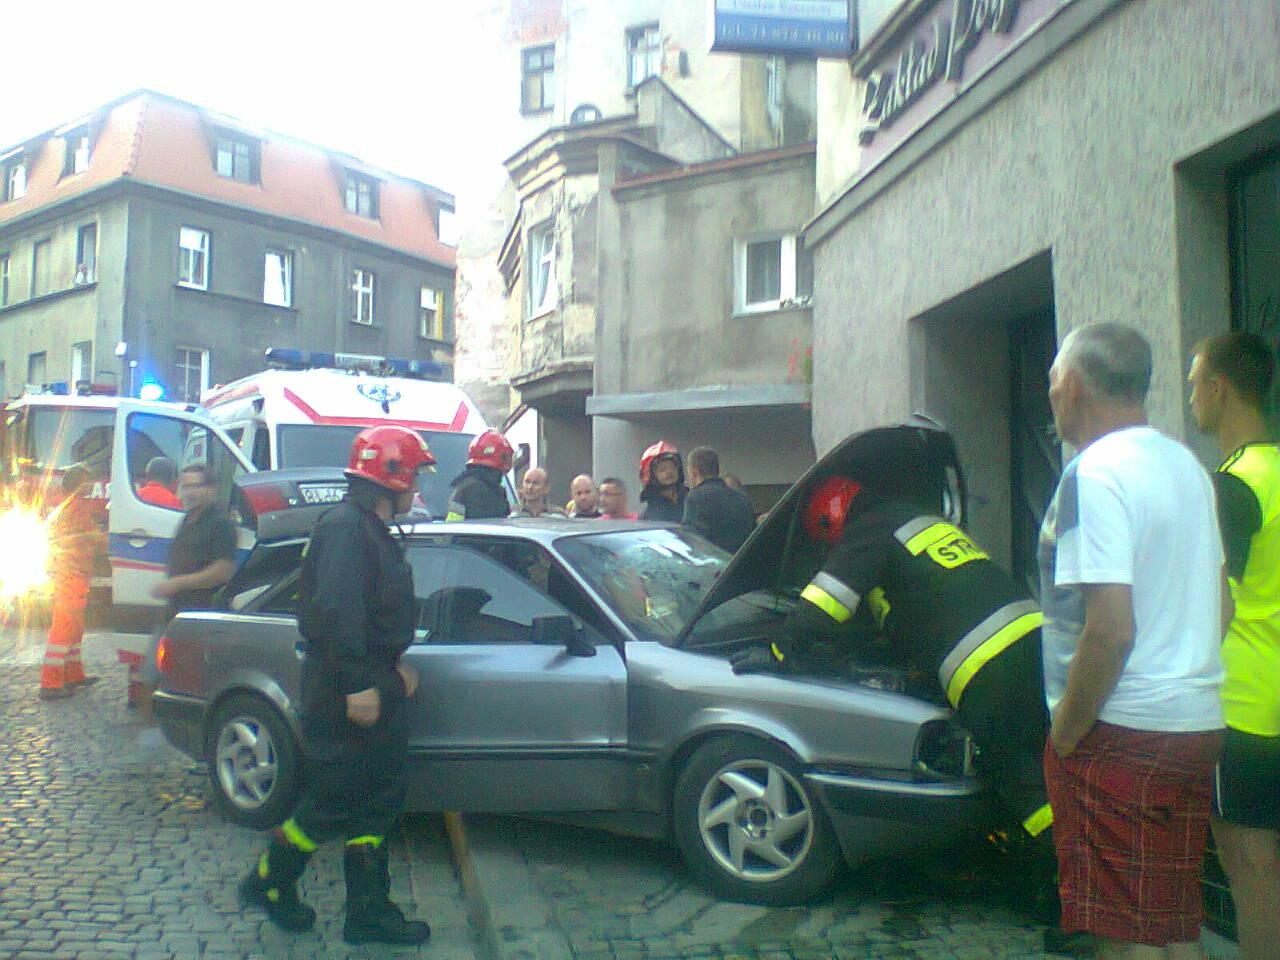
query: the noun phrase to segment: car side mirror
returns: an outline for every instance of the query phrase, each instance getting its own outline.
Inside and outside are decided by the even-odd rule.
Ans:
[[[596,655],[595,647],[585,635],[584,631],[578,628],[570,616],[547,616],[534,618],[532,622],[532,638],[535,643],[564,647],[570,656],[589,657]]]

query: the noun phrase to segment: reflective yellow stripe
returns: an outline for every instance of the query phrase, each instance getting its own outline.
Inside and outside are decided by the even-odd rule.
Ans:
[[[917,555],[937,539],[950,533],[955,529],[952,525],[941,521],[932,523],[920,532],[915,534],[905,541],[905,547],[912,555]]]
[[[450,511],[446,516],[446,521],[460,521],[466,519],[463,514]]]
[[[353,846],[370,845],[376,848],[380,846],[385,839],[383,836],[369,835],[363,835],[346,841],[346,846]]]
[[[281,831],[287,841],[301,852],[312,853],[318,849],[318,845],[307,836],[291,817],[282,824]]]
[[[1051,805],[1046,804],[1022,822],[1023,829],[1032,837],[1037,836],[1052,825],[1054,820]]]
[[[257,870],[259,878],[266,880],[269,875],[269,868],[268,855],[265,851],[260,858]]]
[[[771,651],[777,661],[781,663],[785,661],[785,655],[778,645],[775,643],[771,643],[770,646]]]
[[[1019,617],[1006,625],[977,646],[955,669],[946,684],[946,696],[952,706],[956,707],[967,685],[983,666],[1029,632],[1040,627],[1043,621],[1043,613],[1036,611]]]
[[[801,598],[821,610],[838,623],[843,623],[851,618],[852,612],[824,590],[810,582],[802,591]]]

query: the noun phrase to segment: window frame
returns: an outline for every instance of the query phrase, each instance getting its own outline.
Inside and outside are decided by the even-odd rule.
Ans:
[[[260,145],[257,141],[224,131],[217,131],[213,137],[213,170],[220,178],[255,186],[260,182]],[[230,172],[224,173],[220,165],[224,144],[228,148],[225,154],[228,158]],[[243,171],[238,162],[237,148],[243,148]],[[240,171],[245,175],[239,176]]]
[[[76,285],[90,284],[96,282],[97,249],[98,241],[98,225],[97,221],[80,225],[77,230],[76,249]],[[86,251],[85,236],[88,231],[92,231],[93,240],[92,248],[87,251],[90,255],[87,260],[85,256]],[[80,267],[85,267],[85,272],[82,278],[80,271]]]
[[[351,273],[352,312],[350,318],[351,322],[364,326],[374,327],[376,314],[376,274],[372,271],[362,267],[353,267]],[[368,304],[368,319],[360,319],[363,313],[362,304],[367,294]],[[367,285],[361,282],[367,278]]]
[[[526,47],[521,50],[521,73],[520,108],[522,115],[531,116],[551,112],[555,107],[556,52],[555,43]],[[537,82],[538,99],[536,104],[531,103],[530,95],[535,81]]]
[[[11,260],[9,251],[0,253],[0,308],[9,305],[10,299],[11,269]]]
[[[209,389],[211,364],[210,351],[206,348],[180,344],[175,346],[173,364],[175,372],[180,372],[183,390],[177,390],[175,383],[174,397],[182,402],[199,403],[204,392]],[[190,399],[189,382],[189,373],[193,368],[189,362],[180,362],[179,354],[194,354],[198,354],[200,359],[199,375],[199,388],[194,398]]]
[[[420,321],[419,338],[439,342],[446,342],[445,315],[445,290],[430,284],[420,284],[419,314]],[[423,302],[428,292],[433,293],[436,299],[434,311],[430,312],[428,306]]]
[[[294,274],[293,269],[294,251],[290,250],[274,248],[267,248],[264,253],[263,263],[264,267],[262,300],[264,304],[278,307],[293,308],[293,286]],[[282,276],[283,302],[277,302],[268,298],[268,280],[272,256],[279,257],[282,268]]]
[[[813,277],[811,261],[801,263],[805,253],[803,238],[798,232],[773,232],[734,238],[733,258],[734,316],[740,316],[811,307]],[[749,281],[750,251],[755,245],[779,242],[779,295],[777,299],[748,301]],[[802,290],[803,279],[807,279],[808,290]]]
[[[348,168],[345,172],[344,191],[344,208],[347,213],[371,220],[380,220],[380,183],[377,179]],[[362,209],[362,199],[367,199],[367,209]]]
[[[211,259],[212,237],[211,231],[197,227],[179,226],[179,256],[177,285],[189,289],[204,291],[209,291],[211,280]],[[202,275],[201,281],[197,282],[193,279],[183,280],[184,256],[188,253],[201,256]],[[184,245],[184,232],[196,233],[203,238],[202,249],[198,250]]]
[[[87,171],[92,159],[91,135],[88,124],[83,124],[63,134],[65,146],[63,177],[74,176]]]
[[[48,357],[47,351],[42,351],[33,352],[28,354],[27,378],[26,383],[33,386],[41,386],[48,381],[48,371],[47,367]],[[44,368],[44,377],[38,380],[32,378],[32,361],[38,357]]]
[[[659,22],[655,21],[628,27],[625,32],[627,87],[633,89],[652,76],[661,76],[662,64],[662,36]],[[639,75],[636,66],[639,57],[643,57],[644,61],[643,75]]]
[[[70,382],[73,387],[77,384],[83,382],[92,383],[93,377],[92,373],[93,367],[93,340],[73,342],[71,350],[71,371]],[[78,378],[76,369],[78,354],[81,354],[83,361],[83,370],[84,376]]]
[[[27,165],[25,159],[8,162],[4,169],[3,191],[4,190],[3,200],[7,202],[24,198],[28,191],[28,184]],[[17,174],[21,174],[21,191],[14,191],[14,184]]]
[[[51,271],[52,265],[49,259],[52,246],[51,238],[46,237],[33,243],[32,248],[30,286],[30,296],[32,300],[54,292]],[[46,254],[44,259],[47,289],[37,290],[40,277],[41,249]]]
[[[529,273],[527,318],[532,320],[551,312],[559,307],[559,293],[555,267],[557,246],[554,220],[547,220],[529,229],[528,252]],[[539,274],[544,261],[548,264],[546,284],[539,296],[535,279]],[[539,249],[537,244],[546,238],[545,249]]]

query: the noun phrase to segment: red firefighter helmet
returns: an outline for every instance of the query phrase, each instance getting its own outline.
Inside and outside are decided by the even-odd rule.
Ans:
[[[398,494],[413,489],[416,474],[421,469],[432,466],[437,462],[421,435],[406,427],[391,425],[371,427],[360,432],[353,443],[346,475],[350,478],[361,478]]]
[[[679,452],[676,446],[664,440],[659,440],[644,451],[641,458],[639,475],[642,486],[647,486],[650,481],[652,467],[659,459],[668,458],[674,459],[679,467]]]
[[[487,466],[505,472],[512,469],[514,449],[502,434],[493,430],[488,430],[477,436],[469,445],[467,465]]]
[[[848,478],[840,476],[831,476],[818,483],[810,493],[804,507],[802,520],[805,531],[809,536],[818,541],[833,544],[838,542],[842,535],[846,516],[854,500],[862,490],[862,485]]]

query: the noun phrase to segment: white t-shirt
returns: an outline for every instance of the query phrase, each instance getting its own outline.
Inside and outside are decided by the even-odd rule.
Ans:
[[[1066,467],[1041,531],[1040,565],[1045,622],[1043,632],[1046,695],[1052,711],[1065,694],[1069,670],[1083,625],[1085,608],[1081,584],[1131,584],[1137,633],[1133,648],[1115,690],[1101,709],[1101,721],[1140,730],[1179,732],[1214,730],[1224,726],[1219,691],[1223,676],[1219,653],[1222,637],[1220,583],[1223,554],[1212,486],[1206,471],[1186,447],[1149,427],[1131,427],[1107,434],[1086,448]]]

